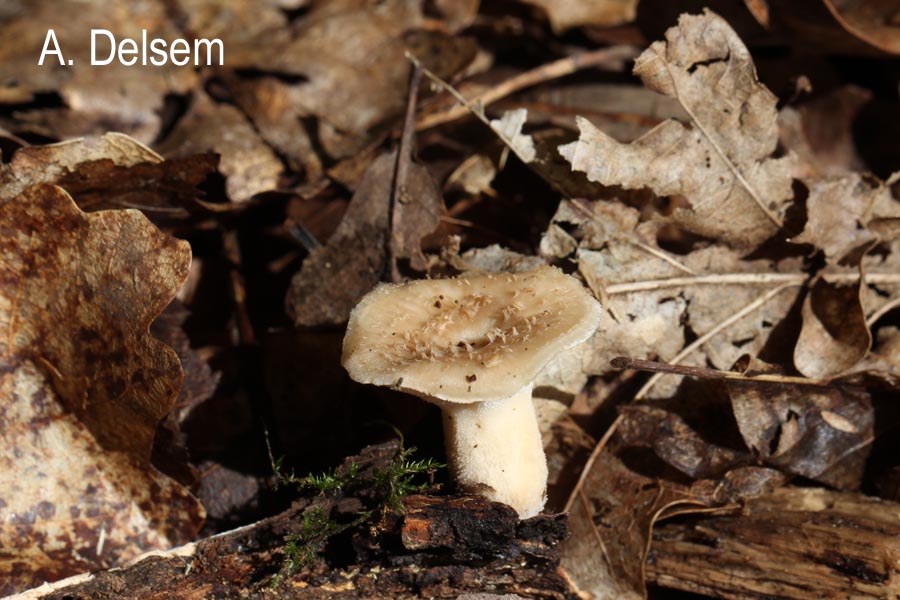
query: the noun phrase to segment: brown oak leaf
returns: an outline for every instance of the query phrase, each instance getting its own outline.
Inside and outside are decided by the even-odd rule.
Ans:
[[[183,377],[176,353],[148,334],[149,323],[165,307],[187,275],[190,258],[189,246],[158,231],[140,212],[132,210],[82,213],[63,189],[50,185],[39,185],[0,205],[0,397],[4,401],[0,416],[0,524],[0,594],[82,571],[117,565],[147,550],[168,547],[190,539],[201,525],[203,510],[187,490],[151,468],[149,459],[157,422],[171,409]]]

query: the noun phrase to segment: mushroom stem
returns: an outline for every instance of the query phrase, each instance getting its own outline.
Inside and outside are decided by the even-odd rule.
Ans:
[[[532,387],[530,383],[510,398],[469,404],[439,403],[442,409],[446,450],[451,474],[462,489],[482,495],[492,500],[504,503],[514,508],[522,519],[532,517],[541,511],[545,503],[548,471],[536,415],[531,398]]]

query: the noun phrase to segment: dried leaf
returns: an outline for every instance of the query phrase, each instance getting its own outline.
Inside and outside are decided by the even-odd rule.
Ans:
[[[896,10],[896,5],[890,2],[885,3],[878,0],[852,0],[848,1],[822,0],[830,12],[842,27],[858,38],[882,50],[896,54],[900,54],[900,35],[897,31],[896,24],[897,15]]]
[[[533,138],[521,132],[527,120],[527,109],[517,109],[504,113],[501,119],[490,120],[490,125],[524,163],[529,163],[535,159],[536,155]]]
[[[421,5],[400,0],[390,0],[378,3],[364,0],[316,2],[300,26],[299,34],[275,54],[267,43],[255,63],[255,67],[304,76],[309,80],[303,86],[305,105],[314,114],[321,116],[338,131],[363,133],[390,114],[399,115],[403,110],[409,67],[404,55],[403,33],[422,25]],[[376,71],[379,77],[370,77]]]
[[[580,595],[596,599],[606,598],[639,599],[645,596],[644,573],[644,560],[649,548],[651,529],[660,514],[677,506],[706,506],[711,499],[695,496],[688,487],[654,480],[631,471],[616,457],[605,451],[596,456],[580,488],[575,491],[569,510],[569,537],[563,542],[561,550],[561,567]]]
[[[166,308],[153,322],[150,328],[150,333],[177,353],[184,373],[184,377],[178,397],[171,412],[179,423],[184,421],[192,409],[210,397],[215,390],[222,374],[213,371],[208,363],[191,346],[187,335],[183,329],[183,324],[191,313],[179,300],[175,299]]]
[[[524,255],[507,249],[495,244],[484,248],[475,248],[463,253],[460,266],[466,270],[485,271],[495,273],[508,272],[513,273],[524,272],[535,269],[546,264],[540,257]]]
[[[638,85],[605,82],[561,83],[552,87],[542,87],[522,93],[523,100],[533,105],[529,109],[529,117],[532,124],[548,122],[556,124],[565,123],[575,129],[575,118],[568,115],[584,115],[606,133],[621,142],[629,142],[638,138],[660,122],[668,118],[686,121],[689,117],[677,100]]]
[[[289,24],[276,2],[265,2],[261,8],[253,1],[222,3],[216,0],[183,0],[181,4],[188,16],[187,28],[199,37],[220,37],[229,52],[229,66],[304,79],[290,86],[289,103],[281,111],[286,119],[309,115],[318,117],[317,140],[332,158],[352,156],[364,147],[379,124],[402,114],[405,103],[409,65],[403,54],[410,47],[421,47],[440,57],[453,74],[474,56],[474,45],[436,32],[421,31],[425,23],[420,2],[401,0],[334,0],[311,2],[307,12]],[[272,128],[262,134],[274,139]],[[260,120],[259,112],[254,111],[254,121]]]
[[[802,312],[803,324],[794,351],[794,364],[801,373],[813,379],[828,379],[850,369],[865,357],[871,345],[872,340],[861,301],[861,283],[846,285],[831,284],[820,278],[813,285],[803,303]]]
[[[823,176],[843,175],[851,172],[868,170],[855,140],[854,130],[856,122],[872,99],[873,95],[871,91],[851,84],[843,86],[819,97],[813,98],[797,107],[788,106],[783,108],[779,115],[782,143],[798,155],[799,161],[810,169],[812,174]]]
[[[829,262],[835,263],[852,251],[871,242],[881,236],[867,228],[872,221],[900,218],[900,204],[892,196],[889,189],[880,182],[871,183],[855,173],[843,176],[807,180],[809,195],[807,202],[808,219],[803,232],[791,241],[798,243],[809,243],[823,250]]]
[[[586,26],[611,27],[628,23],[634,20],[637,14],[638,0],[523,0],[524,2],[540,7],[546,12],[554,31],[559,34],[573,27]]]
[[[289,84],[271,76],[257,78],[228,80],[228,85],[234,96],[235,103],[253,123],[260,136],[282,156],[293,170],[304,172],[306,181],[313,182],[321,178],[323,174],[323,166],[308,132],[302,120],[310,115],[303,108],[303,94],[298,86]]]
[[[693,233],[723,241],[736,246],[755,246],[777,232],[793,194],[791,188],[794,156],[774,157],[778,139],[776,97],[758,81],[748,49],[724,20],[708,10],[701,16],[682,15],[678,27],[667,30],[665,42],[656,42],[636,60],[635,71],[649,88],[678,99],[691,117],[691,128],[669,119],[630,145],[618,143],[583,118],[579,119],[580,141],[560,147],[559,151],[572,165],[573,170],[586,172],[589,180],[631,189],[648,187],[661,196],[684,196],[692,208],[675,210],[672,220]]]
[[[386,153],[377,158],[369,167],[338,228],[325,246],[314,250],[305,260],[301,271],[294,277],[287,298],[288,311],[297,325],[312,326],[345,322],[356,303],[380,280],[386,269],[389,234],[389,213],[397,153]],[[438,187],[425,167],[410,162],[406,181],[405,203],[399,201],[395,204],[397,229],[393,231],[395,256],[409,258],[415,263],[421,238],[434,228],[443,209],[443,201]]]
[[[658,408],[647,406],[630,406],[622,409],[623,420],[617,429],[616,434],[623,444],[636,447],[649,447],[664,462],[693,478],[719,478],[731,469],[749,463],[751,458],[747,453],[733,450],[707,442],[680,417],[674,413]]]
[[[874,348],[867,356],[841,378],[855,381],[870,378],[883,381],[892,388],[900,387],[900,329],[892,326],[881,327],[877,332],[877,340]]]
[[[8,164],[0,166],[0,202],[12,199],[29,186],[40,183],[53,183],[62,187],[72,196],[81,209],[90,211],[111,208],[138,208],[156,217],[188,216],[188,209],[198,208],[196,186],[203,182],[210,173],[214,172],[218,161],[213,155],[201,155],[166,161],[152,150],[123,134],[109,133],[99,138],[86,138],[43,146],[31,146],[19,149]]]
[[[229,198],[236,203],[246,202],[255,194],[276,189],[279,177],[283,170],[281,162],[271,149],[265,144],[241,112],[233,106],[214,102],[207,94],[197,91],[190,109],[174,129],[159,146],[160,153],[167,157],[180,157],[213,152],[221,155],[220,171],[227,177],[226,188]]]
[[[7,201],[19,195],[29,186],[40,183],[51,183],[76,171],[80,164],[108,159],[114,166],[128,167],[143,163],[157,163],[163,161],[159,155],[139,142],[119,133],[108,133],[100,137],[74,140],[41,146],[31,146],[19,149],[13,156],[9,164],[0,165],[0,202]]]
[[[491,186],[497,171],[492,160],[483,154],[475,154],[464,160],[448,177],[444,185],[444,191],[455,191],[459,190],[473,196],[484,193],[493,193]]]
[[[788,474],[799,475],[842,489],[854,489],[859,486],[874,431],[874,413],[867,394],[836,388],[802,388],[795,386],[755,382],[728,381],[726,384],[738,426],[748,448],[759,454],[768,465],[779,468]]]
[[[394,259],[408,259],[410,268],[419,271],[425,271],[426,261],[421,249],[421,240],[437,228],[445,211],[441,190],[427,168],[421,165],[409,162],[405,182],[397,182],[398,189],[393,208],[392,228],[390,238],[391,253]]]
[[[0,312],[0,395],[7,403],[0,422],[3,445],[0,485],[0,549],[0,565],[8,591],[77,572],[117,564],[147,550],[184,542],[196,533],[202,520],[202,509],[185,489],[159,474],[148,463],[157,422],[170,410],[182,379],[177,355],[147,333],[151,321],[171,299],[186,276],[190,257],[188,246],[159,232],[138,211],[104,211],[85,216],[61,188],[41,185],[0,206]]]
[[[0,28],[4,33],[0,51],[0,104],[25,104],[41,93],[59,93],[66,106],[23,110],[14,123],[20,131],[34,131],[56,138],[105,133],[109,130],[122,131],[148,144],[159,134],[164,95],[175,93],[184,93],[196,84],[197,77],[193,69],[168,64],[164,66],[125,66],[117,61],[102,67],[92,66],[90,58],[91,29],[104,29],[114,32],[119,39],[125,37],[140,40],[144,29],[148,39],[162,39],[170,42],[184,36],[170,20],[163,4],[153,0],[91,0],[61,3],[54,0],[14,0],[0,15]],[[43,66],[37,64],[49,29],[54,30],[66,61],[73,60],[72,66],[61,66],[56,55],[48,55]],[[99,58],[108,47],[102,36],[97,49]]]
[[[590,343],[582,347],[581,359],[569,361],[573,365],[582,364],[582,378],[572,383],[583,385],[587,375],[600,375],[610,372],[609,360],[617,356],[671,360],[685,345],[686,325],[695,335],[704,335],[762,296],[770,287],[728,284],[714,281],[715,274],[748,275],[798,270],[799,261],[788,259],[774,265],[768,260],[744,260],[736,251],[713,245],[682,256],[673,256],[655,245],[655,227],[648,223],[639,224],[639,212],[615,202],[595,202],[563,201],[541,243],[542,252],[558,258],[568,257],[568,248],[576,245],[579,270],[614,318],[604,319]],[[716,368],[729,369],[741,355],[760,353],[777,325],[787,316],[799,293],[799,287],[786,289],[757,309],[708,340],[691,356],[679,362],[703,367],[708,360]],[[666,397],[675,391],[679,377],[668,377],[653,390],[653,397]],[[616,287],[626,287],[631,283],[645,286],[644,290],[619,292]],[[691,277],[713,277],[713,283],[690,284]],[[667,286],[666,281],[679,279],[686,282],[677,286]]]

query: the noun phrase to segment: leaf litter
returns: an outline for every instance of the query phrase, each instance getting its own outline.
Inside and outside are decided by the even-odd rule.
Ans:
[[[491,62],[504,60],[482,34],[547,35],[516,27],[540,18],[549,29],[601,36],[634,22],[636,2],[520,3],[522,11],[500,18],[474,3],[316,2],[214,3],[188,0],[146,5],[152,26],[168,35],[185,26],[196,36],[222,36],[233,62],[230,69],[182,71],[169,79],[111,73],[123,82],[121,105],[103,104],[105,81],[88,81],[84,70],[34,72],[15,48],[1,75],[0,102],[16,108],[0,122],[18,149],[0,165],[0,209],[12,243],[4,248],[5,398],[12,399],[3,422],[9,473],[39,467],[59,496],[9,476],[0,486],[7,526],[4,558],[12,591],[73,572],[118,565],[139,553],[189,540],[201,526],[202,509],[186,488],[199,474],[186,465],[187,453],[246,445],[251,415],[286,409],[266,396],[301,381],[305,431],[331,417],[343,427],[357,410],[346,382],[325,367],[354,303],[377,283],[474,270],[504,273],[552,263],[582,279],[607,311],[595,337],[552,361],[537,383],[536,395],[553,474],[552,505],[568,509],[570,534],[561,547],[561,568],[572,590],[595,597],[645,598],[647,583],[733,598],[751,590],[691,579],[691,559],[679,554],[711,526],[729,542],[769,510],[790,529],[775,534],[786,540],[802,518],[825,519],[839,506],[871,506],[884,454],[885,398],[896,388],[900,349],[895,309],[899,304],[896,178],[864,172],[866,157],[848,132],[867,107],[868,90],[793,106],[762,84],[749,50],[728,21],[712,12],[684,16],[635,60],[634,73],[645,86],[560,79],[581,69],[618,70],[634,49],[623,45],[566,56],[511,75]],[[221,524],[260,502],[266,482],[233,450],[202,465],[215,472],[196,486]],[[153,328],[181,357],[149,337],[146,330],[187,276],[187,250],[128,207],[200,248],[189,318],[177,304]],[[303,366],[279,357],[280,372],[255,372],[256,348],[276,348],[272,331],[291,327],[322,350],[302,349]],[[286,434],[275,441],[303,464],[317,464],[316,450]],[[406,86],[415,68],[441,84],[417,97]],[[0,14],[32,47],[39,41],[14,10]],[[423,418],[416,409],[388,414],[407,430]],[[66,455],[46,458],[50,438],[65,440]],[[22,13],[46,20],[49,5],[37,2]],[[210,251],[218,234],[230,242],[229,251]],[[478,135],[465,121],[470,113],[486,125]],[[217,377],[205,359],[212,355],[225,370]],[[28,146],[36,134],[62,143]],[[195,351],[188,329],[207,346]],[[823,123],[839,130],[823,138]]]

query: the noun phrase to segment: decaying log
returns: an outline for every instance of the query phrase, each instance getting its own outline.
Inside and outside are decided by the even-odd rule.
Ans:
[[[897,598],[900,594],[900,505],[859,494],[787,487],[748,502],[740,515],[712,517],[660,524],[655,530],[646,568],[648,580],[659,585],[729,599],[766,598],[800,599],[819,598]]]
[[[530,598],[573,598],[557,570],[559,559],[557,545],[566,535],[565,516],[541,516],[520,522],[512,508],[475,496],[434,496],[414,495],[403,498],[403,514],[382,508],[371,520],[332,536],[313,560],[291,575],[279,574],[284,564],[285,537],[303,531],[303,515],[320,504],[336,519],[365,507],[365,484],[352,495],[324,500],[321,496],[297,502],[290,510],[255,524],[190,544],[172,552],[154,554],[123,568],[109,570],[67,585],[29,592],[22,598],[54,600],[159,599],[186,600],[238,598],[292,599],[391,598],[457,598],[465,594],[518,595]],[[364,482],[367,474],[395,454],[397,445],[373,447],[354,459]]]

